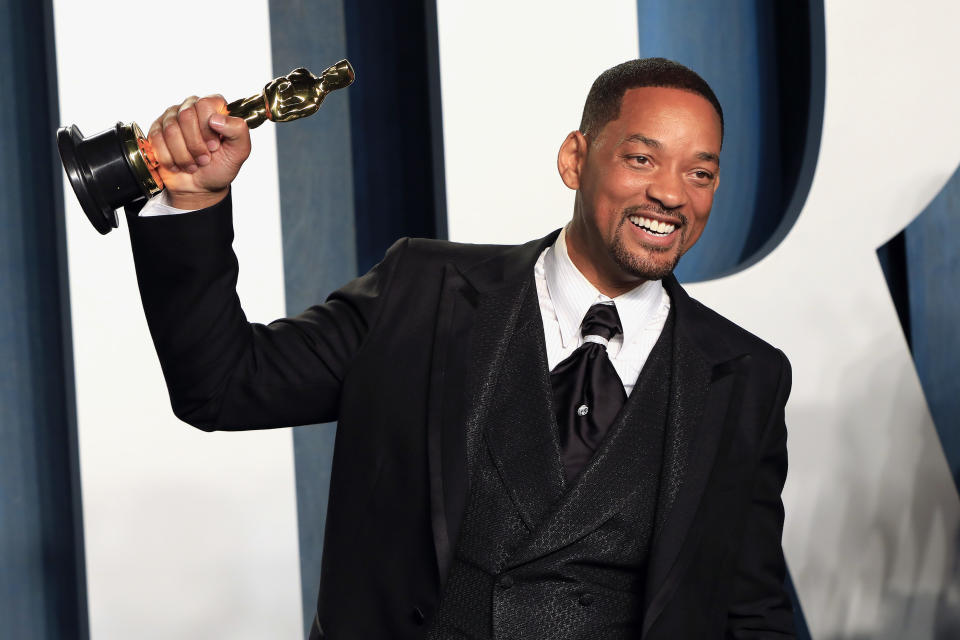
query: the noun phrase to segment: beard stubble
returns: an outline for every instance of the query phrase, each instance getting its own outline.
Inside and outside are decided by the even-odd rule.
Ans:
[[[660,280],[672,273],[678,262],[683,252],[684,236],[686,229],[686,221],[681,215],[680,230],[681,236],[677,245],[665,248],[643,245],[645,250],[650,252],[653,256],[639,255],[632,252],[625,246],[624,239],[624,225],[632,224],[627,217],[631,215],[642,215],[643,208],[631,207],[624,211],[619,224],[615,231],[613,243],[609,247],[610,254],[615,263],[624,271],[636,277],[648,280]],[[661,257],[665,260],[655,260],[657,256]],[[662,214],[666,212],[659,210],[655,212]],[[667,254],[675,252],[672,258]]]

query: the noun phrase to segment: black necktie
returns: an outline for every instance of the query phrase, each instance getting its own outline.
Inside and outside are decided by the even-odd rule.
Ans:
[[[590,459],[626,400],[626,394],[621,380],[610,361],[606,349],[607,342],[622,331],[617,310],[612,304],[595,304],[588,311],[581,326],[584,343],[567,358],[558,364],[550,374],[557,421],[560,434],[560,448],[567,481],[572,482]]]

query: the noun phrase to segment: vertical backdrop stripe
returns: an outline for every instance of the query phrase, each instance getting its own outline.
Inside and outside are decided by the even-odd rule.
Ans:
[[[178,421],[173,413],[140,302],[126,225],[104,237],[96,233],[84,216],[68,184],[65,199],[79,451],[82,482],[86,574],[91,635],[101,640],[128,638],[288,638],[302,635],[293,445],[289,429],[207,434]],[[217,5],[189,0],[167,0],[161,7],[145,1],[97,0],[83,3],[53,0],[61,124],[76,124],[88,137],[121,121],[135,121],[146,129],[163,110],[191,95],[219,93],[231,99],[252,95],[273,77],[268,0],[245,3],[242,11],[225,12]],[[268,322],[285,314],[283,263],[276,150],[276,126],[269,123],[252,132],[254,150],[233,185],[234,249],[241,265],[237,287],[246,314],[251,321]],[[148,43],[190,41],[190,47],[158,47],[152,54]],[[136,27],[149,16],[149,26]]]
[[[277,140],[286,310],[292,316],[319,302],[340,285],[356,275],[356,262],[350,106],[353,87],[329,95],[317,115],[276,129]],[[300,560],[301,594],[305,635],[313,621],[319,584],[332,455],[336,425],[304,426],[293,430]],[[347,56],[343,2],[336,0],[318,3],[305,3],[292,0],[271,0],[270,17],[274,75],[282,75],[301,65],[317,72]],[[357,71],[363,83],[363,69]]]
[[[432,0],[415,3],[393,3],[383,0],[337,1],[309,4],[287,0],[272,0],[270,10],[274,72],[282,74],[299,65],[318,70],[346,56],[356,68],[357,82],[347,90],[329,95],[318,115],[277,130],[287,312],[292,315],[324,300],[329,293],[378,261],[391,243],[401,236],[437,237],[445,232],[446,221],[435,7]],[[314,617],[321,565],[335,425],[318,425],[294,429],[302,598],[305,624],[308,628]]]
[[[56,72],[50,1],[1,0],[0,37],[5,44],[0,53],[0,120],[8,125],[0,149],[0,296],[3,302],[0,317],[0,477],[0,638],[88,638],[88,633],[71,346],[69,327],[69,296],[65,271],[65,245],[59,164],[52,135],[58,118]]]

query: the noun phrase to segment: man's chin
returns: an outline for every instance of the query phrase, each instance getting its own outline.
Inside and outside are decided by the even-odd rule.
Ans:
[[[631,252],[619,243],[612,248],[612,256],[614,260],[621,269],[632,276],[646,280],[660,280],[670,275],[673,271],[680,258],[680,252],[674,248],[668,251],[653,250],[646,248],[641,252]]]

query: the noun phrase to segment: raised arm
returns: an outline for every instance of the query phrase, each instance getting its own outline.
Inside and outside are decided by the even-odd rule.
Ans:
[[[338,416],[340,389],[346,372],[377,314],[383,294],[403,244],[395,245],[381,264],[299,316],[264,325],[248,323],[235,290],[239,266],[232,248],[233,232],[229,186],[251,149],[246,125],[241,119],[221,116],[222,98],[189,99],[167,110],[151,127],[151,142],[158,154],[171,206],[183,209],[199,209],[183,215],[146,217],[127,212],[142,302],[176,416],[203,430],[286,426],[331,421]]]

